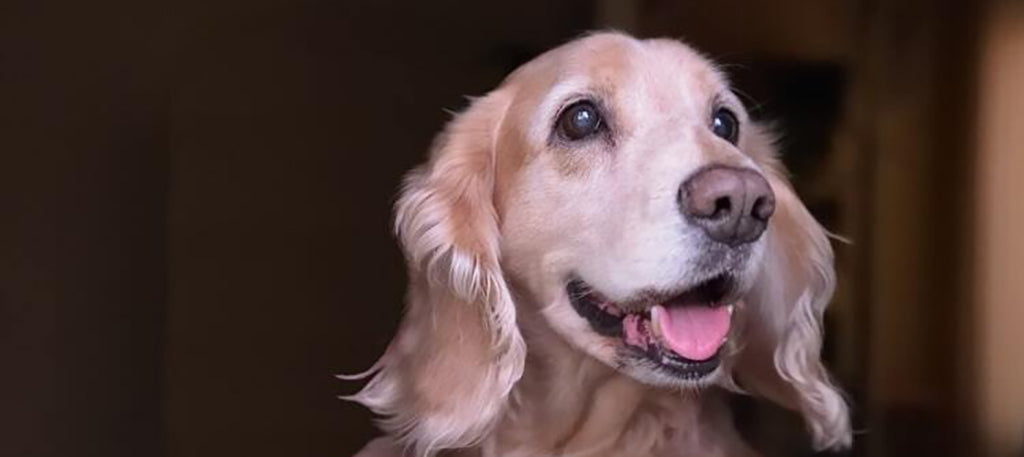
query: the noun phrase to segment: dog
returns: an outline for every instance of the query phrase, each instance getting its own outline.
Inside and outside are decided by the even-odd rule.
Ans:
[[[409,269],[408,305],[399,332],[371,370],[350,378],[370,378],[360,392],[348,397],[377,413],[386,436],[370,442],[358,457],[452,456],[758,456],[736,432],[725,399],[732,391],[759,395],[802,414],[815,449],[840,449],[852,444],[848,407],[821,360],[822,316],[834,290],[833,255],[827,232],[816,222],[789,185],[767,128],[752,121],[716,66],[692,48],[671,39],[640,40],[614,31],[588,35],[553,49],[518,68],[495,89],[454,118],[436,140],[429,162],[408,174],[396,206],[395,226]]]

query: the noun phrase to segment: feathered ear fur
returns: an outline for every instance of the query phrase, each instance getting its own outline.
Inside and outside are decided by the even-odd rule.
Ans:
[[[360,392],[351,397],[384,417],[381,426],[421,457],[442,449],[469,446],[480,440],[499,417],[512,388],[523,373],[525,346],[516,323],[516,310],[499,264],[499,226],[493,203],[495,138],[508,104],[508,95],[499,90],[474,102],[467,111],[457,116],[438,138],[429,163],[409,173],[396,208],[396,231],[408,262],[410,283],[405,318],[387,351],[368,374],[374,376]]]
[[[847,404],[820,359],[823,315],[834,291],[833,252],[826,232],[803,205],[790,186],[781,165],[774,156],[771,139],[763,130],[753,129],[748,148],[765,166],[768,179],[776,196],[777,208],[765,234],[767,243],[763,270],[751,292],[745,300],[750,311],[744,322],[745,341],[736,370],[741,385],[746,389],[801,412],[805,419],[817,449],[850,447],[852,437]]]

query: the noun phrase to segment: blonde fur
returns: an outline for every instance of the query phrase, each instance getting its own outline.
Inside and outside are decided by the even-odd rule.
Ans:
[[[790,189],[766,132],[747,118],[714,65],[686,46],[667,40],[639,41],[621,34],[605,33],[587,36],[543,55],[514,72],[497,90],[475,101],[440,134],[428,163],[409,174],[396,207],[396,231],[407,258],[410,280],[407,310],[398,334],[377,364],[361,376],[373,378],[351,398],[379,414],[386,436],[369,444],[360,457],[428,456],[439,451],[462,456],[754,456],[735,431],[724,399],[729,389],[757,393],[803,414],[816,448],[843,448],[851,442],[847,406],[820,360],[822,315],[835,287],[831,248],[825,233]],[[778,208],[764,235],[751,248],[738,273],[745,292],[721,369],[705,382],[682,382],[620,362],[614,341],[593,333],[568,304],[563,285],[568,274],[582,274],[615,297],[643,288],[676,288],[693,282],[701,259],[699,233],[680,219],[673,199],[680,179],[711,162],[749,168],[764,174],[775,193]],[[579,93],[595,93],[608,108],[615,139],[573,150],[548,135],[557,109]],[[725,103],[738,112],[745,132],[735,147],[708,134],[703,119],[709,103]]]
[[[399,335],[379,362],[370,382],[352,398],[385,418],[380,425],[417,455],[429,455],[435,450],[470,446],[478,442],[495,422],[514,384],[522,376],[525,346],[516,324],[515,307],[499,266],[497,218],[492,205],[493,172],[492,139],[497,121],[487,114],[500,112],[501,96],[499,92],[481,100],[452,123],[439,142],[429,165],[410,174],[396,208],[396,231],[407,257],[411,279],[408,311]]]

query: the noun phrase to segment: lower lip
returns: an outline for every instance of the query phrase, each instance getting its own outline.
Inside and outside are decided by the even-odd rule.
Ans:
[[[721,360],[718,353],[708,359],[700,361],[695,361],[683,358],[666,350],[657,347],[653,347],[645,351],[638,348],[634,348],[637,356],[655,364],[661,371],[666,371],[675,376],[688,380],[697,380],[705,378],[714,372],[720,364]]]

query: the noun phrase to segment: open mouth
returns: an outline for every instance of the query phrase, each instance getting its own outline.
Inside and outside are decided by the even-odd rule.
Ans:
[[[581,279],[571,279],[567,285],[567,292],[574,309],[587,320],[594,331],[608,337],[621,338],[624,344],[633,354],[654,364],[658,369],[688,380],[698,380],[712,373],[720,363],[719,354],[728,336],[734,305],[728,302],[735,289],[735,281],[729,274],[722,274],[679,293],[642,293],[637,298],[621,302],[608,301]]]

